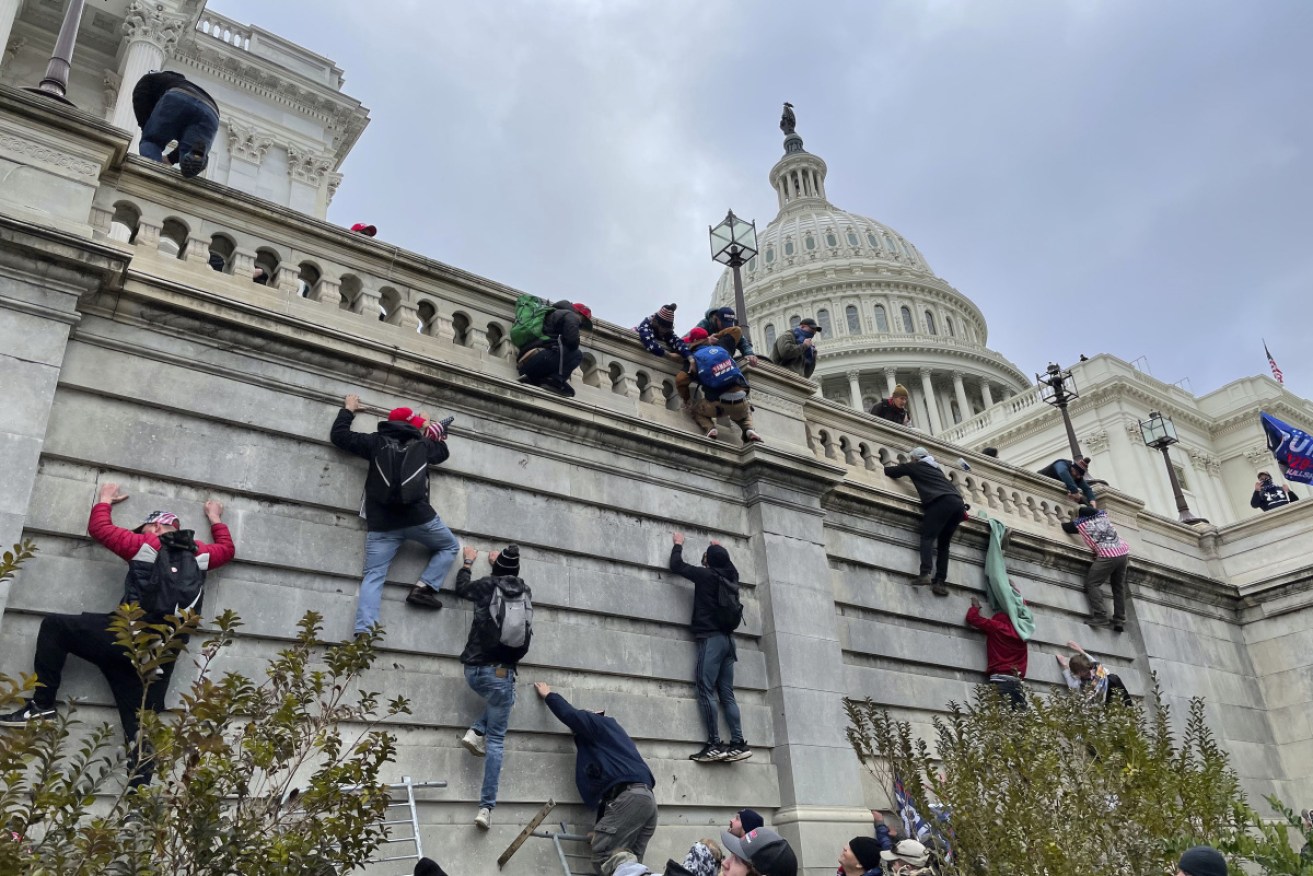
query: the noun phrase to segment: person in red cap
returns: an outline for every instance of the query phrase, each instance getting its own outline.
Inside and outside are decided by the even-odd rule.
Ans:
[[[376,236],[377,232],[377,227],[371,224],[360,223],[356,223],[351,226],[351,231],[355,233],[359,233],[372,238]]]
[[[390,564],[405,540],[417,541],[432,552],[428,563],[406,598],[407,605],[434,610],[443,608],[438,593],[459,553],[460,544],[429,503],[428,467],[446,461],[450,454],[442,424],[429,421],[408,407],[394,408],[373,433],[354,432],[351,427],[356,412],[361,408],[358,395],[348,395],[330,430],[331,443],[370,462],[362,508],[367,528],[364,567],[354,624],[355,635],[366,633],[378,620],[383,589]]]
[[[522,383],[546,388],[565,397],[573,397],[576,393],[570,382],[571,376],[584,359],[580,346],[580,330],[592,330],[591,309],[582,303],[560,300],[550,305],[550,309],[542,314],[541,329],[517,350],[517,368]]]
[[[62,681],[62,673],[68,654],[76,655],[95,665],[109,683],[130,752],[129,765],[133,786],[149,782],[153,770],[149,765],[137,766],[138,711],[142,706],[154,712],[161,712],[176,661],[165,663],[154,681],[144,686],[137,667],[109,629],[113,615],[109,613],[49,614],[41,621],[33,664],[38,686],[31,700],[20,709],[0,717],[0,726],[21,726],[31,721],[54,717],[56,697]],[[99,487],[97,502],[91,511],[87,530],[91,537],[129,563],[120,604],[134,603],[145,607],[151,604],[153,571],[165,545],[185,544],[194,550],[195,565],[202,577],[234,559],[235,546],[228,528],[222,521],[223,505],[216,499],[207,500],[203,506],[215,543],[211,544],[193,540],[191,531],[180,530],[180,519],[170,511],[154,511],[133,531],[113,524],[111,507],[128,499],[113,482]],[[165,615],[147,609],[147,623],[163,623]],[[199,611],[199,596],[195,604],[187,607]]]

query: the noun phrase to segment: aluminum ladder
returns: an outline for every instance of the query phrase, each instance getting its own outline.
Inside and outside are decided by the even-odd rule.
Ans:
[[[571,832],[563,821],[558,832],[538,829],[556,805],[555,801],[549,799],[529,823],[512,842],[496,861],[500,870],[530,837],[550,839],[556,852],[563,876],[593,876],[591,849],[587,836]]]

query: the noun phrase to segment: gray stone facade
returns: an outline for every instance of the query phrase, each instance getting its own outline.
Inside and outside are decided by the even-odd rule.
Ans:
[[[0,87],[0,175],[23,186],[0,188],[0,374],[8,391],[0,431],[0,540],[36,539],[42,552],[0,598],[0,672],[27,672],[41,615],[52,611],[109,610],[120,591],[123,564],[86,537],[86,517],[98,483],[120,481],[133,498],[115,511],[120,523],[166,506],[207,536],[199,506],[209,494],[223,499],[238,547],[237,560],[212,577],[207,609],[236,608],[246,623],[228,666],[251,673],[290,636],[296,618],[312,607],[327,616],[327,636],[349,636],[364,539],[358,508],[365,468],[328,444],[328,426],[347,392],[383,409],[402,404],[455,414],[450,461],[432,474],[436,508],[462,540],[483,550],[518,541],[537,607],[535,643],[524,665],[492,832],[473,827],[482,765],[456,743],[477,709],[458,666],[470,612],[451,597],[439,615],[409,611],[401,601],[423,562],[419,551],[402,551],[381,609],[388,636],[372,685],[413,699],[414,715],[392,726],[401,743],[392,778],[448,779],[421,809],[426,848],[457,874],[495,874],[494,859],[542,802],[555,797],[568,821],[587,823],[574,789],[571,740],[534,696],[529,682],[545,679],[581,707],[605,707],[633,734],[655,773],[663,821],[647,857],[653,866],[724,826],[733,810],[752,805],[797,845],[808,875],[830,874],[843,841],[870,830],[869,807],[886,803],[846,744],[841,698],[870,696],[923,725],[982,679],[984,641],[962,623],[969,596],[983,587],[984,523],[968,522],[954,543],[949,599],[911,588],[919,508],[908,488],[879,469],[921,438],[815,395],[814,385],[767,365],[752,375],[762,447],[705,441],[672,403],[674,371],[641,349],[632,332],[603,322],[590,334],[578,398],[566,401],[517,384],[507,336],[515,290],[201,180],[186,183],[158,165],[125,156],[125,137],[93,119]],[[1070,509],[1053,481],[967,452],[973,471],[952,473],[971,505],[1015,529],[1008,568],[1038,615],[1030,672],[1036,688],[1061,683],[1053,656],[1073,637],[1109,663],[1141,695],[1153,670],[1178,713],[1199,693],[1249,790],[1305,805],[1313,789],[1310,563],[1294,544],[1309,532],[1313,501],[1221,529],[1194,529],[1146,512],[1138,498],[1117,492],[1101,497],[1133,547],[1131,626],[1122,637],[1084,627],[1086,550],[1058,527]],[[666,572],[671,530],[680,529],[695,553],[713,536],[726,544],[749,584],[736,673],[751,761],[700,767],[686,758],[702,741],[694,697],[689,583]],[[208,268],[204,246],[219,232],[290,267],[312,262],[322,277],[304,298],[281,270],[269,287]],[[92,668],[72,660],[64,688],[112,721],[108,691]],[[504,872],[551,873],[550,845],[532,840]],[[106,218],[124,201],[141,217],[129,244],[110,239]],[[159,246],[164,225],[187,230],[181,252]],[[942,460],[965,455],[961,448],[925,441]]]

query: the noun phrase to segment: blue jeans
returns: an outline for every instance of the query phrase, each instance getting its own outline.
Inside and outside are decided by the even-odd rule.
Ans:
[[[708,743],[720,744],[715,698],[718,698],[731,734],[731,742],[743,742],[740,712],[733,690],[733,671],[736,660],[736,651],[730,635],[723,633],[717,633],[697,640],[696,684],[698,705],[706,728]]]
[[[162,150],[172,141],[178,141],[176,155],[180,158],[194,150],[207,155],[219,126],[219,117],[208,103],[175,88],[162,96],[143,127],[139,150],[143,157],[163,162]]]
[[[436,591],[440,589],[459,553],[460,543],[438,516],[426,523],[384,532],[368,532],[366,537],[364,574],[359,595],[355,623],[355,633],[367,631],[378,619],[383,587],[389,567],[402,543],[409,540],[418,542],[434,551],[419,581]]]
[[[487,702],[483,715],[471,726],[476,732],[484,735],[486,753],[483,782],[480,799],[480,807],[495,808],[500,773],[503,760],[504,742],[515,697],[515,670],[504,669],[505,678],[497,677],[498,667],[487,665],[466,665],[464,669],[467,683],[471,689]]]

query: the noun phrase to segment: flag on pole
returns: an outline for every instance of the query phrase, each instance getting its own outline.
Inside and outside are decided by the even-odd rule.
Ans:
[[[1283,474],[1288,480],[1308,484],[1313,483],[1313,438],[1309,434],[1286,423],[1264,412],[1260,412],[1260,419],[1266,435],[1268,446],[1272,452]]]
[[[1283,374],[1266,346],[1264,340],[1264,348],[1274,379],[1280,384],[1284,384]]]

